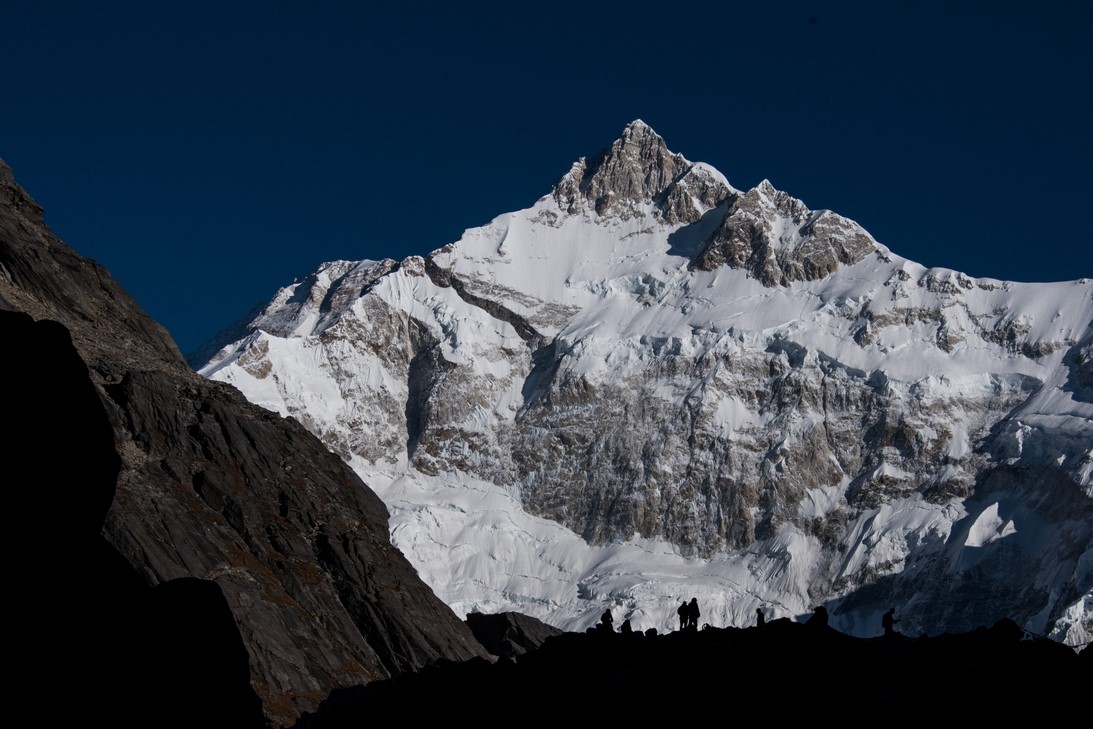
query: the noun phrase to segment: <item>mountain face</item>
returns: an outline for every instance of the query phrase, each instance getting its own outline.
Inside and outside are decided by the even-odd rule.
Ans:
[[[433,594],[389,540],[388,511],[356,474],[297,422],[250,404],[233,388],[200,377],[188,367],[167,333],[150,319],[101,266],[76,254],[48,231],[40,208],[15,181],[10,168],[0,162],[0,308],[61,324],[87,372],[87,386],[102,405],[113,471],[95,470],[95,490],[75,482],[78,472],[37,465],[47,476],[19,477],[26,489],[49,488],[61,506],[28,508],[19,518],[79,510],[93,546],[100,531],[106,548],[121,563],[140,585],[168,598],[160,614],[198,618],[177,596],[193,594],[212,611],[225,604],[249,663],[250,682],[265,717],[278,726],[288,726],[336,688],[363,684],[445,659],[458,660],[487,655],[464,622]],[[92,564],[74,549],[60,549],[70,529],[53,536],[46,528],[44,518],[39,552],[58,555],[50,568],[62,577]],[[105,593],[117,578],[80,575],[78,585],[96,585]],[[64,461],[71,449],[65,443],[82,438],[69,430],[52,457]],[[4,381],[12,389],[26,385],[13,377]],[[18,353],[32,365],[33,352]],[[174,639],[189,634],[180,625]],[[193,584],[215,583],[211,591]],[[6,342],[14,336],[5,323]]]
[[[672,627],[680,597],[697,596],[713,626],[749,625],[758,607],[777,617],[803,615],[822,602],[838,629],[860,635],[879,634],[881,613],[900,604],[906,633],[966,630],[1009,616],[1030,630],[1079,645],[1093,630],[1093,281],[1027,284],[972,278],[956,271],[926,268],[890,252],[857,224],[830,211],[815,211],[765,181],[749,191],[736,190],[716,169],[673,153],[651,128],[637,120],[604,152],[578,162],[531,208],[503,215],[423,258],[327,262],[190,360],[209,379],[232,384],[254,403],[298,421],[353,467],[392,510],[392,539],[456,613],[518,611],[567,629],[586,629],[609,607],[639,629]]]

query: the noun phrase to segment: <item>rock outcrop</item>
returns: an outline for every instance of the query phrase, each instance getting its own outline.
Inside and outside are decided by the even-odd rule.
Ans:
[[[707,166],[691,163],[681,155],[671,152],[662,137],[642,121],[636,120],[628,125],[612,145],[590,159],[582,156],[555,185],[552,194],[559,208],[568,215],[584,212],[624,220],[643,215],[642,206],[650,206],[667,224],[696,223],[703,213],[730,198],[735,192],[718,173]]]
[[[539,647],[549,638],[562,634],[562,630],[529,616],[514,612],[505,612],[489,614],[474,612],[467,615],[466,622],[480,643],[494,655],[500,657],[515,658]]]
[[[800,201],[778,190],[765,180],[760,185],[735,199],[727,213],[693,264],[696,269],[710,271],[726,265],[744,270],[767,286],[786,286],[795,281],[809,281],[823,278],[835,272],[840,265],[852,265],[878,249],[874,240],[857,224],[830,211],[811,211]]]
[[[188,367],[166,331],[149,318],[102,266],[77,254],[49,232],[39,207],[15,181],[11,169],[0,161],[0,306],[64,325],[87,368],[110,425],[120,464],[113,500],[99,499],[105,517],[102,535],[148,587],[188,577],[213,582],[222,593],[248,652],[251,682],[267,717],[277,725],[289,725],[335,688],[362,684],[441,659],[460,660],[487,654],[464,623],[432,593],[389,539],[387,509],[357,475],[298,423],[252,405],[233,388],[201,378]],[[57,459],[67,459],[64,443],[57,443]],[[31,364],[36,352],[19,353]]]

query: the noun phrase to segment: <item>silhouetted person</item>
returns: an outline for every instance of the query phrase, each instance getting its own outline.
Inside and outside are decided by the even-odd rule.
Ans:
[[[601,618],[600,629],[606,632],[613,632],[613,617],[609,609],[602,614]]]
[[[760,608],[756,608],[756,623],[757,627],[763,627],[766,621],[764,611]]]
[[[687,606],[687,624],[691,630],[697,631],[698,627],[698,621],[700,616],[700,612],[696,598],[693,598]]]
[[[630,634],[633,632],[631,624],[629,619],[625,619],[623,623],[620,628],[620,632],[624,634]]]
[[[687,602],[684,600],[676,611],[679,618],[679,628],[681,631],[687,628],[689,621],[689,608]]]
[[[821,605],[814,608],[813,616],[810,618],[807,624],[810,626],[818,628],[827,627],[829,618],[827,608]]]
[[[895,608],[892,608],[884,614],[882,618],[882,625],[885,636],[889,636],[896,635],[897,633],[894,628],[895,623],[900,621],[894,617]]]

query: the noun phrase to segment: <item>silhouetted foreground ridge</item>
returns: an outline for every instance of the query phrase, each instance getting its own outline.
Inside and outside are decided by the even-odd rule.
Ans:
[[[866,639],[851,637],[833,629],[779,619],[759,628],[716,628],[659,635],[608,633],[568,633],[546,639],[540,647],[513,660],[446,663],[360,688],[336,691],[315,714],[303,717],[299,729],[404,726],[427,722],[456,726],[505,720],[521,726],[590,726],[590,721],[671,721],[718,711],[729,717],[760,716],[779,725],[789,721],[843,721],[851,715],[880,727],[921,726],[921,722],[1011,722],[1019,712],[1030,712],[1046,725],[1069,715],[1087,699],[1093,654],[1089,649],[1082,656],[1062,644],[1029,636],[1009,619],[966,633],[914,638],[899,635]]]
[[[0,337],[17,352],[33,352],[36,358],[32,367],[17,357],[0,357],[0,381],[7,383],[3,437],[10,512],[21,526],[9,531],[21,555],[13,561],[7,588],[16,633],[8,654],[14,677],[10,692],[16,709],[30,724],[50,726],[160,727],[230,726],[234,729],[261,729],[267,725],[259,698],[251,686],[247,652],[221,588],[213,581],[184,577],[149,586],[101,532],[104,517],[111,506],[121,461],[115,449],[108,415],[66,329],[55,321],[34,321],[27,315],[0,309]]]
[[[12,695],[24,706],[41,707],[50,726],[111,725],[241,728],[255,721],[289,727],[336,687],[350,687],[423,667],[437,659],[460,660],[489,655],[462,620],[430,590],[390,541],[388,509],[348,466],[299,423],[250,403],[235,388],[205,379],[190,369],[169,336],[100,265],[79,255],[50,232],[41,207],[16,183],[11,169],[0,159],[0,319],[5,393],[4,484],[16,528],[11,531],[17,625],[32,639],[12,663],[20,678]],[[238,697],[238,711],[228,717],[220,692]]]

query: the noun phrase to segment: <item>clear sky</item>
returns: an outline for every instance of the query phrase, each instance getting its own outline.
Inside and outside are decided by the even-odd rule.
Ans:
[[[100,261],[189,352],[322,261],[424,255],[500,214],[532,205],[576,159],[608,145],[628,122],[639,117],[664,136],[672,150],[719,168],[736,188],[748,189],[765,178],[814,209],[829,208],[857,221],[894,252],[928,266],[955,268],[973,276],[1025,281],[1065,280],[1093,276],[1093,238],[1088,224],[1093,191],[1093,2],[616,2],[478,3],[320,2],[53,2],[42,0],[1,7],[0,151],[60,237],[82,254]]]

